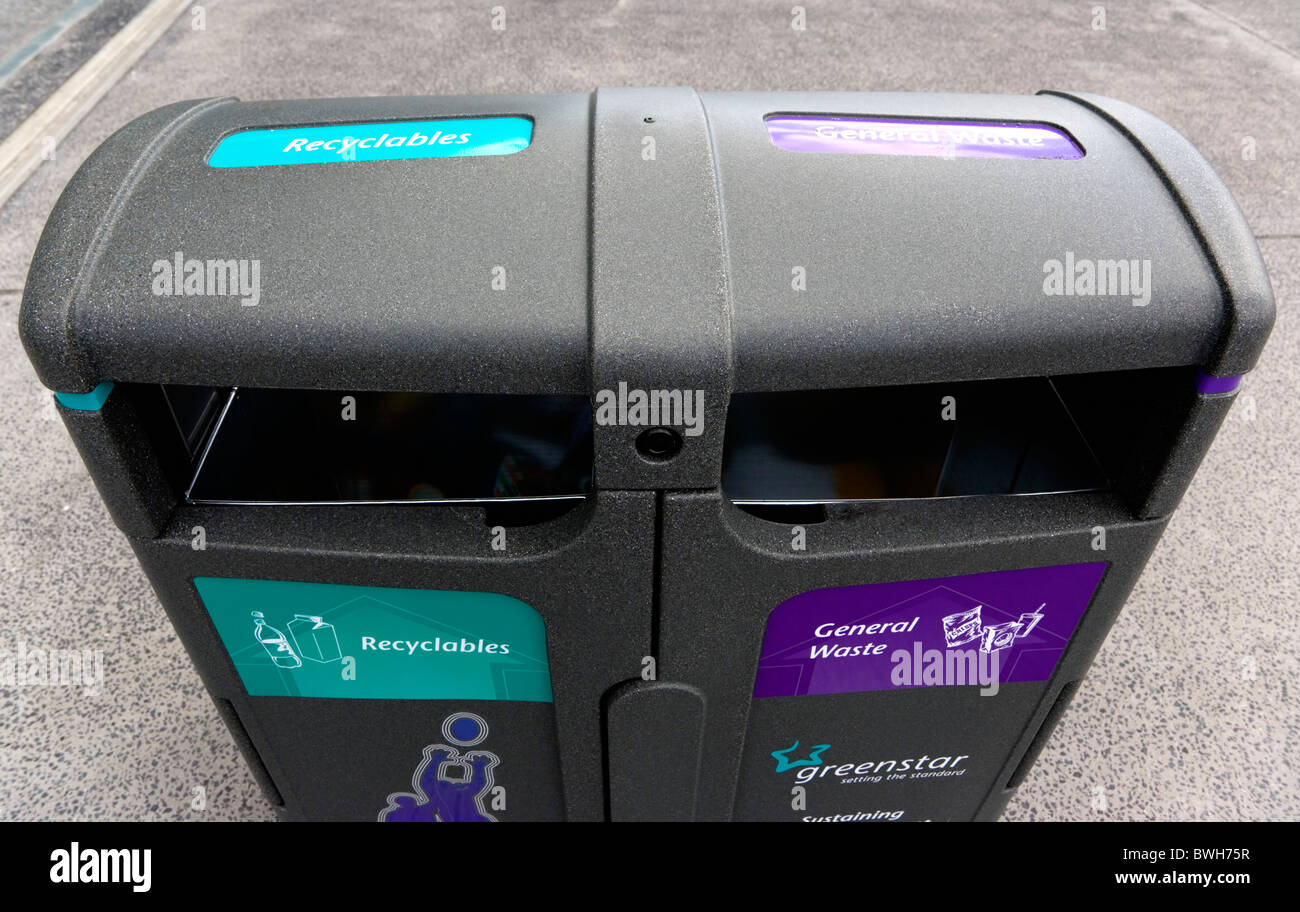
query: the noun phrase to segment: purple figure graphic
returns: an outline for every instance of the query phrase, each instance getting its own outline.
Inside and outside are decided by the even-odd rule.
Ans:
[[[472,751],[462,755],[456,748],[441,744],[432,744],[424,748],[423,760],[412,777],[413,793],[394,793],[388,797],[388,806],[378,814],[380,822],[496,822],[496,818],[487,812],[483,804],[493,785],[493,770],[500,761],[496,754],[486,751]],[[486,738],[488,729],[485,721],[471,713],[458,713],[444,721],[442,734],[462,747],[476,745]]]

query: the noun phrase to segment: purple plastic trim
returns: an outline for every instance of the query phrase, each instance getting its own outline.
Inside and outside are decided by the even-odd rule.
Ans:
[[[1241,375],[1218,377],[1211,376],[1202,371],[1197,375],[1196,386],[1197,392],[1203,395],[1210,395],[1231,392],[1237,388],[1241,380]]]
[[[1084,156],[1084,150],[1063,130],[1049,125],[1027,123],[797,115],[770,115],[765,121],[771,140],[781,149],[798,152],[900,155],[914,156],[1076,160]]]

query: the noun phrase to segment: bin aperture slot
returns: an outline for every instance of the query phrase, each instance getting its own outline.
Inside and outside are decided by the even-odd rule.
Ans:
[[[723,471],[723,491],[736,505],[807,504],[852,501],[993,495],[1013,495],[1102,490],[1111,483],[1050,378],[1030,378],[864,389],[736,394],[731,401]]]
[[[291,390],[233,389],[206,445],[185,498],[192,503],[247,504],[344,504],[426,502],[493,502],[584,498],[592,487],[592,417],[589,399],[579,396],[471,395]]]

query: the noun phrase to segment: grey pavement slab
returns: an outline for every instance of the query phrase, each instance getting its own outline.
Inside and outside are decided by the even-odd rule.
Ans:
[[[1293,0],[1210,0],[1202,5],[1235,22],[1263,38],[1296,55],[1300,55],[1300,11]]]
[[[0,0],[0,139],[4,138],[26,119],[61,85],[147,4],[148,0],[60,0],[51,4],[29,0]]]
[[[47,0],[41,3],[30,0],[0,0],[0,82],[63,30],[98,4],[99,0]]]
[[[184,15],[0,212],[0,388],[15,407],[0,419],[0,637],[105,644],[107,692],[82,698],[55,688],[0,692],[0,817],[191,818],[191,788],[208,788],[207,819],[263,819],[266,809],[120,535],[113,529],[68,439],[48,409],[14,334],[17,298],[38,232],[63,185],[98,142],[137,114],[179,99],[229,94],[248,99],[313,96],[587,90],[597,85],[686,84],[702,89],[848,89],[1030,92],[1049,87],[1101,92],[1148,108],[1186,134],[1212,162],[1240,201],[1262,243],[1279,298],[1280,321],[1260,369],[1248,377],[1238,404],[1073,705],[1007,813],[1007,819],[1300,818],[1296,763],[1300,739],[1295,631],[1300,620],[1298,415],[1292,393],[1300,384],[1300,328],[1290,313],[1300,293],[1297,146],[1300,142],[1300,67],[1294,54],[1297,12],[1287,3],[1110,2],[1104,30],[1093,29],[1091,4],[909,2],[808,4],[808,30],[791,30],[788,5],[762,2],[668,3],[508,3],[505,32],[491,30],[487,5],[378,0],[362,5],[208,2],[203,31]]]
[[[19,650],[87,649],[102,653],[103,689],[96,695],[93,687],[0,687],[0,819],[271,819],[272,813],[243,763],[125,541],[110,520],[46,394],[22,356],[16,329],[18,297],[3,293],[0,300],[0,395],[8,405],[0,440],[0,622],[0,646],[11,660]],[[203,810],[194,810],[195,798],[203,796]]]

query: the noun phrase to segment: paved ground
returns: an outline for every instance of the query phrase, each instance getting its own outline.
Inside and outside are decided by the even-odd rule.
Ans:
[[[808,3],[808,30],[790,30],[789,3],[731,1],[706,11],[701,3],[507,3],[507,30],[490,30],[486,4],[380,0],[344,6],[299,0],[206,2],[204,31],[186,14],[61,145],[57,154],[0,211],[0,394],[9,405],[0,418],[0,640],[56,647],[98,643],[106,655],[107,690],[95,698],[56,688],[0,689],[0,818],[262,819],[271,817],[120,535],[115,531],[20,349],[14,327],[21,287],[36,237],[58,193],[84,157],[112,131],[140,113],[181,98],[229,94],[245,98],[460,92],[587,90],[595,85],[688,84],[703,89],[853,89],[1032,92],[1049,86],[1110,94],[1151,110],[1189,136],[1234,191],[1262,243],[1280,306],[1272,342],[1073,705],[1007,814],[1008,819],[1239,819],[1300,817],[1300,661],[1293,632],[1300,627],[1300,411],[1300,328],[1291,309],[1300,296],[1300,225],[1297,151],[1300,146],[1300,12],[1290,0],[1105,2],[1105,30],[1093,29],[1093,3],[1007,4],[976,0]],[[206,788],[206,810],[193,810],[194,788]]]
[[[0,0],[0,21],[6,26],[0,32],[0,79],[4,78],[32,56],[54,36],[98,4],[99,0],[58,0],[54,2],[34,3],[29,0]]]
[[[0,103],[0,137],[6,136],[29,116],[34,110],[144,7],[149,0],[54,0],[47,2],[28,0],[0,0]]]

